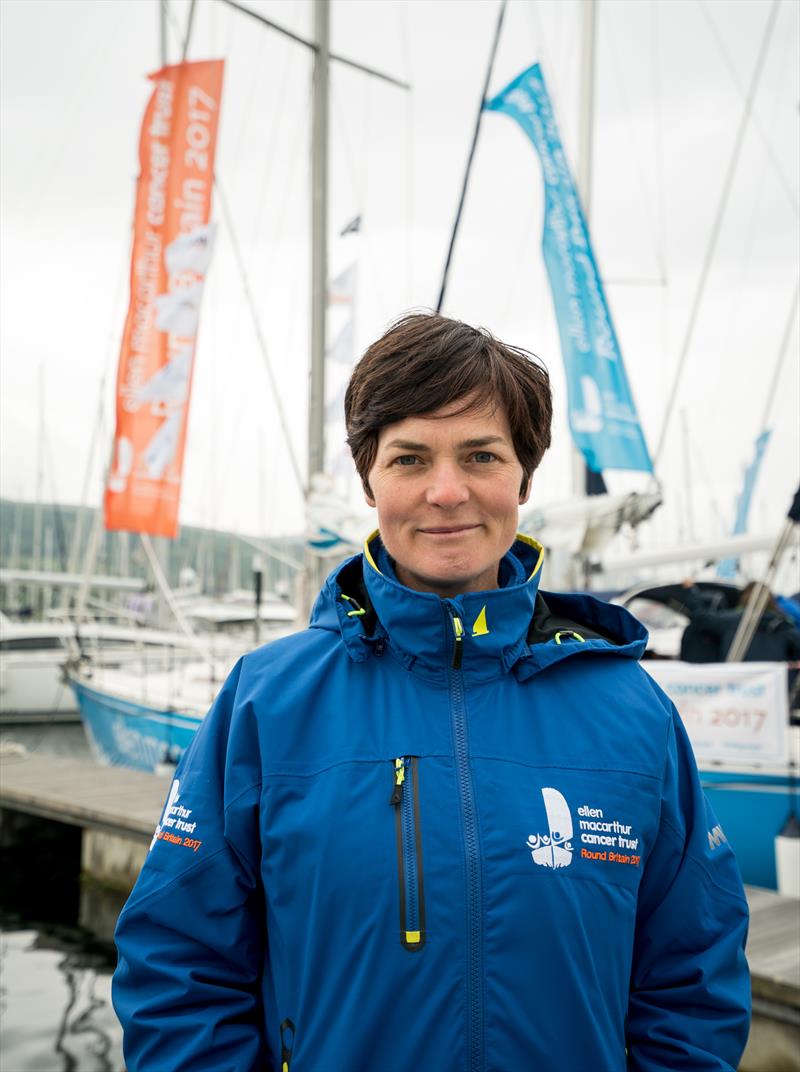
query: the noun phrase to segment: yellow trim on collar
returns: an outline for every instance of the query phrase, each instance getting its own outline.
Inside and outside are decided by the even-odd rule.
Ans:
[[[380,530],[376,529],[365,539],[364,546],[364,553],[368,562],[376,572],[380,574],[381,572],[378,568],[374,560],[369,547],[370,542],[380,534]]]
[[[538,552],[538,556],[537,561],[532,572],[528,578],[528,581],[532,580],[542,567],[545,552],[543,546],[536,540],[521,533],[517,533],[516,539],[527,544]]]

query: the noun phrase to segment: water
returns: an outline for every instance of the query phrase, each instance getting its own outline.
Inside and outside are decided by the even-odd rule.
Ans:
[[[111,977],[116,961],[113,947],[102,945],[77,926],[77,874],[55,874],[49,888],[32,880],[31,862],[18,854],[13,857],[0,885],[0,1068],[5,1072],[124,1072],[121,1044],[122,1033],[111,1004]],[[29,750],[90,759],[90,751],[81,725],[2,727],[0,743],[19,742]]]

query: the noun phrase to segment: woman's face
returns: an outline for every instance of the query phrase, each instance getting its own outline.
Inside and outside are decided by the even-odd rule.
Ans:
[[[394,560],[399,581],[415,590],[433,592],[445,598],[466,592],[496,588],[499,562],[515,539],[519,505],[528,500],[529,488],[521,495],[524,472],[515,452],[506,412],[490,403],[463,413],[464,399],[428,415],[410,417],[381,429],[375,461],[367,477],[372,494],[367,496],[367,503],[377,508],[381,539]]]

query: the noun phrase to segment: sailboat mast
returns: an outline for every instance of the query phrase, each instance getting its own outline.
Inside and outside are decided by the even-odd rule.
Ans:
[[[161,68],[167,64],[167,29],[168,7],[168,0],[159,0],[159,30],[160,58]]]
[[[596,16],[597,0],[582,0],[581,11],[581,49],[579,115],[579,136],[576,169],[576,180],[587,228],[590,229],[591,211],[591,191],[594,113],[596,36]],[[571,454],[572,493],[576,497],[582,497],[587,493],[588,479],[588,469],[582,453],[573,444]]]
[[[582,35],[579,128],[579,137],[576,179],[588,228],[591,214],[591,191],[594,109],[595,78],[596,30],[596,14],[597,0],[582,0]]]
[[[327,294],[327,206],[329,75],[329,0],[314,0],[314,38],[316,46],[314,58],[313,88],[311,189],[312,199],[312,249],[311,350],[309,394],[308,487],[314,473],[321,472],[324,467],[324,385],[325,337]]]

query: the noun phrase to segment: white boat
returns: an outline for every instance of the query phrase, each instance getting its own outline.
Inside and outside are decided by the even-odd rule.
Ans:
[[[244,590],[236,590],[217,598],[200,595],[185,603],[177,599],[183,615],[200,632],[224,633],[230,635],[253,632],[256,618],[253,594]],[[294,625],[297,620],[297,609],[273,592],[265,592],[261,598],[258,615],[259,625],[267,629],[284,628]]]
[[[84,665],[70,670],[69,681],[80,709],[85,731],[96,760],[102,764],[156,772],[167,766],[176,764],[193,737],[233,662],[221,660],[195,661],[160,670],[140,666],[112,669]]]
[[[97,664],[118,665],[148,654],[151,662],[171,652],[174,659],[180,651],[185,659],[189,651],[187,637],[175,632],[93,621],[77,626],[69,621],[15,622],[0,612],[0,722],[77,720],[78,707],[65,675],[65,665],[69,659],[81,655],[91,658]]]
[[[91,661],[80,661],[70,666],[68,676],[95,759],[103,765],[123,766],[153,772],[178,762],[212,703],[238,655],[252,645],[241,646],[234,636],[206,658],[174,659],[171,664],[154,665],[152,659],[126,662],[123,666],[98,665]],[[285,625],[273,624],[262,631],[262,640],[266,642],[292,631]]]

